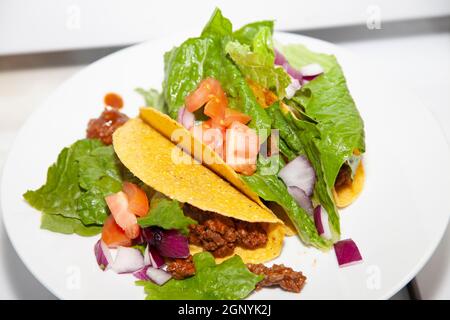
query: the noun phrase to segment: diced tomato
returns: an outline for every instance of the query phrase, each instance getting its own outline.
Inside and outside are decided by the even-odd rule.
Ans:
[[[208,146],[222,157],[223,157],[225,132],[225,128],[220,126],[216,126],[212,119],[209,120],[196,125],[190,129],[191,132],[196,139],[201,141]]]
[[[226,162],[237,172],[247,175],[252,175],[256,170],[256,163],[259,147],[258,136],[254,130],[237,121],[234,121],[227,130],[225,146],[226,154]]]
[[[225,111],[223,123],[223,126],[228,127],[235,121],[239,122],[243,124],[247,124],[251,119],[251,117],[247,115],[236,110],[230,108],[226,108]]]
[[[223,119],[225,114],[225,109],[227,105],[225,101],[215,96],[207,103],[204,109],[204,114],[213,119]]]
[[[101,237],[104,243],[109,247],[115,248],[113,247],[123,246],[128,247],[132,245],[132,240],[126,236],[124,230],[115,222],[114,218],[111,214],[106,220],[103,227],[102,231],[102,235]]]
[[[186,97],[185,102],[185,106],[188,111],[194,112],[200,108],[205,105],[204,114],[212,118],[218,118],[222,119],[224,116],[225,109],[228,104],[227,98],[218,80],[212,78],[208,78],[201,81],[197,89],[192,92]]]
[[[123,192],[127,195],[128,201],[128,210],[135,215],[139,217],[142,217],[148,214],[149,208],[149,202],[146,193],[140,188],[135,184],[128,182],[123,182]]]
[[[105,197],[106,202],[116,223],[124,230],[127,237],[131,239],[134,239],[138,237],[140,233],[140,229],[137,223],[137,218],[133,213],[129,211],[128,206],[128,201],[127,196],[124,192],[120,191],[120,192]]]

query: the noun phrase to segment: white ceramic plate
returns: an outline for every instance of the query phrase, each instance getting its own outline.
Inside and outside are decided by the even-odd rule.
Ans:
[[[351,92],[365,121],[367,149],[365,157],[367,179],[365,188],[359,199],[350,207],[341,211],[342,238],[352,237],[357,243],[365,261],[361,264],[339,269],[333,251],[326,253],[304,247],[296,237],[286,239],[282,254],[276,261],[303,271],[309,280],[301,294],[294,294],[275,289],[267,289],[253,294],[250,298],[273,299],[382,299],[391,297],[416,274],[434,251],[447,225],[450,211],[450,157],[448,148],[436,122],[411,93],[403,90],[400,83],[388,82],[394,75],[379,74],[377,70],[349,53],[329,43],[297,35],[278,33],[275,38],[282,43],[302,43],[314,50],[336,54],[345,72]],[[134,285],[132,276],[99,271],[92,249],[98,237],[86,238],[58,234],[39,229],[40,215],[23,200],[22,195],[27,189],[35,189],[44,183],[47,169],[54,161],[62,148],[83,137],[88,120],[101,112],[103,94],[112,91],[121,94],[125,101],[125,113],[135,116],[143,101],[133,90],[137,87],[160,87],[163,75],[163,53],[182,40],[175,38],[149,42],[120,51],[89,66],[62,85],[28,120],[18,135],[4,168],[1,197],[5,226],[16,251],[35,277],[60,299],[144,299],[143,289]]]

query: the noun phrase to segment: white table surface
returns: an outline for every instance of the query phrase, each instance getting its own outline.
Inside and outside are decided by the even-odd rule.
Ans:
[[[437,19],[409,22],[384,24],[382,30],[367,30],[364,26],[346,27],[329,30],[314,30],[302,33],[337,43],[351,50],[385,70],[386,77],[397,77],[402,86],[407,86],[429,109],[437,119],[448,141],[450,140],[450,17]],[[27,117],[59,84],[89,63],[116,49],[108,49],[9,57],[0,57],[0,169],[15,135]],[[0,219],[0,299],[50,299],[56,298],[34,278],[19,259],[11,245]],[[442,242],[430,261],[419,274],[416,279],[422,298],[429,299],[450,299],[450,232],[448,231]],[[403,289],[394,299],[408,299],[408,293]]]

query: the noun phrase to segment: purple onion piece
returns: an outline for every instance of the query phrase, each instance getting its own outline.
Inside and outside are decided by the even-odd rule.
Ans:
[[[331,240],[332,238],[332,232],[330,227],[328,215],[327,211],[320,205],[314,209],[314,221],[318,232],[320,236],[324,237],[323,238]]]
[[[288,63],[286,58],[285,58],[283,54],[276,49],[274,49],[275,57],[274,64],[277,65],[283,66],[284,64]]]
[[[311,199],[309,198],[303,190],[298,187],[294,186],[289,186],[288,189],[289,194],[292,196],[299,205],[301,207],[310,215],[313,215],[313,207]]]
[[[317,64],[318,63],[314,63],[305,66],[300,69],[300,73],[304,76],[302,77],[315,77],[323,73],[324,71],[324,70],[321,65]]]
[[[112,257],[109,249],[104,242],[100,239],[101,240],[98,240],[94,247],[94,251],[96,258],[98,264],[101,270],[106,270],[112,262]]]
[[[157,249],[158,253],[163,257],[176,258],[185,258],[189,256],[189,252],[188,239],[176,230],[164,230],[160,228],[153,227],[144,229],[144,236],[147,240],[150,245]]]
[[[144,259],[141,253],[138,249],[126,247],[118,247],[116,257],[111,267],[115,272],[120,274],[125,273],[131,273],[136,271],[144,267]]]
[[[154,268],[152,267],[148,267],[146,274],[149,279],[158,285],[162,285],[172,278],[171,274],[161,269]]]
[[[151,267],[152,266],[147,265],[140,269],[134,272],[133,271],[133,276],[140,280],[146,281],[150,280],[148,276],[147,275],[147,269]]]
[[[362,257],[356,244],[352,239],[345,239],[347,240],[342,240],[334,244],[334,248],[336,256],[338,261],[339,267],[344,267],[352,265],[357,263],[362,262]]]
[[[195,115],[191,112],[190,112],[184,107],[183,107],[179,109],[178,114],[177,121],[181,124],[187,129],[189,130],[190,128],[194,126],[195,120]]]
[[[154,268],[161,268],[165,263],[164,259],[160,254],[157,249],[151,246],[148,246],[149,249],[148,253],[151,263]]]
[[[306,157],[302,156],[298,156],[283,167],[280,171],[278,175],[288,187],[293,186],[297,187],[301,189],[305,192],[307,196],[311,196],[313,192],[316,180],[316,177],[314,169],[309,161]]]
[[[321,214],[321,208],[322,208],[319,204],[314,210],[314,222],[319,235],[321,235],[325,232],[324,231]]]

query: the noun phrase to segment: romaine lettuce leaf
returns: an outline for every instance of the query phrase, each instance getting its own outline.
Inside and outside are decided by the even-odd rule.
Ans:
[[[164,113],[167,113],[167,109],[165,105],[164,98],[163,94],[158,91],[158,90],[151,88],[148,90],[146,90],[142,88],[136,88],[135,91],[141,95],[144,99],[146,107],[147,106],[152,107]]]
[[[197,224],[197,222],[189,217],[185,216],[182,210],[178,201],[166,199],[161,199],[163,200],[158,201],[156,206],[150,210],[149,214],[144,217],[138,219],[138,224],[144,228],[152,226],[158,226],[162,228],[167,230],[174,229],[181,231],[185,236],[189,231],[188,226],[192,224]]]
[[[293,100],[300,104],[306,114],[317,122],[317,128],[320,132],[321,138],[316,144],[321,154],[321,159],[327,184],[331,187],[333,186],[340,168],[344,162],[350,159],[356,150],[363,154],[365,150],[365,141],[364,124],[347,87],[345,78],[341,68],[333,56],[334,66],[322,75],[302,87],[301,91]],[[301,92],[310,91],[309,98]]]
[[[243,44],[251,45],[256,35],[261,29],[265,28],[269,29],[271,35],[273,34],[274,22],[271,20],[265,20],[263,21],[259,21],[247,24],[242,27],[234,32],[233,34],[233,38]]]
[[[245,77],[250,79],[264,87],[273,90],[279,98],[285,97],[285,89],[291,82],[291,78],[282,67],[274,65],[275,56],[273,48],[271,28],[266,27],[262,27],[254,36],[251,46],[246,44],[242,44],[237,40],[228,42],[225,49]]]
[[[59,215],[47,214],[43,213],[41,219],[41,229],[49,230],[49,231],[66,234],[71,234],[75,233],[81,236],[93,236],[99,234],[102,230],[102,226],[98,225],[85,225],[78,219],[73,218],[69,218]]]
[[[198,253],[193,256],[196,272],[194,276],[183,280],[170,280],[165,284],[160,286],[150,281],[137,281],[136,284],[144,287],[148,300],[229,300],[242,299],[248,296],[255,288],[256,284],[262,280],[263,276],[251,273],[245,265],[240,257],[236,255],[217,265],[211,253],[207,252]]]
[[[208,77],[212,77],[219,80],[227,94],[231,106],[249,115],[252,119],[249,126],[259,131],[270,129],[270,120],[265,111],[257,102],[252,91],[246,82],[244,77],[238,68],[226,55],[224,47],[232,38],[231,22],[222,16],[220,10],[216,9],[202,33],[201,37],[188,39],[178,47],[174,48],[165,54],[165,78],[163,84],[163,92],[170,117],[176,118],[178,111],[184,104],[185,97],[196,88],[200,81]]]
[[[314,52],[310,50],[305,46],[300,44],[291,44],[293,45],[277,46],[277,48],[286,58],[291,66],[295,68],[299,69],[309,64],[315,63],[319,64],[324,68],[325,72],[327,72],[336,65],[336,60],[334,56],[327,54]]]
[[[43,227],[58,232],[67,233],[71,230],[76,233],[82,228],[75,219],[85,226],[92,227],[102,225],[108,214],[108,210],[104,199],[106,195],[120,191],[122,186],[120,164],[111,146],[106,146],[98,140],[84,139],[76,142],[69,147],[63,149],[59,155],[57,161],[48,170],[46,183],[38,189],[33,191],[27,191],[24,195],[25,200],[35,208],[47,215],[57,215],[61,217],[43,217]]]
[[[285,116],[289,124],[293,127],[297,127],[297,136],[302,140],[303,153],[309,160],[314,168],[316,175],[316,182],[314,192],[314,196],[327,211],[332,234],[333,238],[333,242],[338,241],[340,237],[340,225],[338,212],[333,200],[331,192],[332,184],[331,186],[326,182],[321,150],[317,146],[320,142],[322,138],[321,134],[316,125],[312,123],[294,118],[291,113],[287,113]]]

